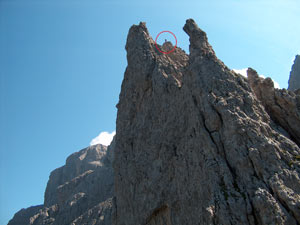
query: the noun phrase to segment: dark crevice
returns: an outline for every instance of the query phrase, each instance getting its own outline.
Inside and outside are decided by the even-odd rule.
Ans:
[[[260,221],[260,219],[258,215],[256,215],[255,208],[253,205],[252,201],[248,193],[246,192],[248,199],[252,209],[252,214],[254,219],[254,223],[257,224],[262,224]]]
[[[250,215],[246,214],[246,218],[248,222],[249,225],[251,225],[250,218],[249,220],[249,216]]]
[[[249,156],[248,155],[249,161],[250,162],[254,172],[254,176],[257,180],[261,180],[263,178],[260,178],[260,177],[257,173],[253,162]],[[249,152],[248,146],[247,148],[248,152]]]
[[[221,122],[221,128],[223,125],[223,119],[221,114],[216,108],[213,104],[212,106],[219,117]]]
[[[237,176],[235,171],[234,168],[232,168],[227,158],[226,153],[223,142],[220,140],[222,147],[220,150],[212,135],[213,132],[210,132],[208,128],[206,126],[204,120],[205,122],[204,116],[201,114],[200,113],[203,124],[203,126],[209,135],[212,142],[215,146],[219,153],[220,151],[221,153],[221,149],[224,154],[224,159],[227,166],[229,170],[232,175],[232,178],[233,186],[237,192],[238,192],[241,194],[242,198],[243,196],[240,192],[240,190],[237,183]],[[229,208],[228,210],[230,211],[230,209],[229,205],[227,201],[229,197],[229,194],[224,181],[221,177],[222,181],[220,187],[226,201],[226,205],[227,204]],[[231,220],[229,220],[230,224],[232,224]],[[218,114],[221,119],[221,114],[220,116],[218,112]],[[223,120],[222,123],[223,125]],[[246,205],[246,202],[245,203]]]
[[[147,218],[145,225],[149,225],[150,223],[155,221],[156,218],[161,217],[168,217],[170,216],[167,212],[169,208],[167,205],[162,205],[164,206],[159,207],[154,210],[153,211],[151,215]],[[165,218],[168,219],[170,218]]]
[[[195,96],[193,95],[192,94],[193,101],[196,106],[198,106],[198,103]]]
[[[175,145],[172,146],[173,152],[175,157],[178,158],[179,156],[177,152],[177,146]]]
[[[215,209],[214,210],[213,221],[214,225],[219,225],[219,223],[220,225],[219,220],[217,216],[217,210],[219,210],[219,205],[216,199],[216,198],[215,196],[214,201]]]

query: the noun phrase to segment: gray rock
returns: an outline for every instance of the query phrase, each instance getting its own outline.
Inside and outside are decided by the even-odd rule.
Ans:
[[[111,221],[113,189],[113,175],[112,162],[114,155],[114,143],[108,147],[101,145],[94,145],[84,149],[69,156],[66,161],[66,165],[53,171],[50,176],[45,193],[45,204],[34,208],[31,207],[18,212],[10,222],[9,225],[19,224],[26,225],[66,225],[93,224],[110,225]]]
[[[190,38],[190,54],[186,55],[180,48],[168,55],[159,53],[144,23],[132,26],[129,31],[126,45],[128,65],[124,77],[118,105],[114,168],[115,180],[115,194],[112,219],[114,225],[153,224],[157,225],[234,224],[300,224],[300,163],[296,159],[300,154],[300,149],[293,140],[288,137],[290,130],[279,129],[266,109],[249,85],[246,79],[228,69],[216,56],[208,41],[206,34],[190,18],[183,28]]]
[[[283,132],[284,135],[288,137],[300,146],[300,95],[296,93],[298,92],[288,91],[285,89],[275,89],[273,81],[269,78],[264,79],[264,78],[259,77],[256,71],[250,68],[247,71],[248,80],[251,87],[256,96],[261,102],[265,109],[272,119],[278,125],[285,129],[288,132]]]
[[[292,68],[290,73],[289,84],[288,90],[293,91],[294,91],[300,88],[300,56],[298,55],[296,55]]]
[[[45,193],[44,204],[46,206],[50,206],[58,202],[56,190],[59,186],[64,184],[67,182],[89,170],[94,170],[99,167],[103,166],[103,158],[106,154],[107,147],[99,144],[100,145],[94,145],[84,149],[69,156],[66,160],[66,164],[62,167],[58,168],[51,172],[47,185]]]
[[[111,224],[111,220],[112,220],[111,216],[112,202],[112,198],[110,198],[107,200],[102,202],[90,209],[82,215],[75,219],[72,223],[72,225],[107,225]]]
[[[36,206],[32,206],[28,208],[24,209],[22,209],[15,214],[13,218],[9,221],[8,225],[16,225],[29,224],[30,222],[30,218],[39,212],[39,210],[43,208],[43,205],[38,205]]]

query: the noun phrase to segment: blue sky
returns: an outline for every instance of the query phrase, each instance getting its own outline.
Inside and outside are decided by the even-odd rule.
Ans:
[[[0,95],[1,99],[0,124],[0,224],[5,224],[19,209],[42,203],[44,192],[49,175],[52,170],[64,164],[67,156],[85,147],[102,131],[115,131],[116,109],[121,84],[126,65],[126,57],[125,46],[128,30],[132,24],[137,24],[141,21],[145,21],[150,33],[154,39],[158,33],[164,30],[172,31],[177,36],[178,46],[188,52],[188,37],[182,29],[186,19],[193,18],[206,33],[218,57],[228,66],[233,69],[252,67],[265,76],[269,76],[278,82],[281,88],[286,88],[290,69],[295,55],[300,53],[300,2],[296,0],[256,0],[158,1],[70,0],[0,0]]]

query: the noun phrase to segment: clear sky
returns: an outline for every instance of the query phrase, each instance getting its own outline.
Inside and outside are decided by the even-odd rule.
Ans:
[[[102,131],[112,132],[115,130],[116,108],[121,84],[126,65],[125,41],[130,25],[145,21],[150,33],[154,39],[159,32],[165,30],[171,31],[177,36],[178,46],[188,52],[188,37],[182,29],[186,19],[193,18],[206,33],[218,57],[228,66],[233,69],[242,69],[250,66],[260,73],[277,81],[282,88],[286,88],[290,69],[295,55],[300,53],[300,0],[228,0],[162,1],[152,0],[146,1],[136,0],[130,1],[118,0],[0,0],[0,99],[1,103],[0,118],[0,224],[6,224],[19,209],[43,203],[43,195],[50,172],[56,168],[63,165],[67,156],[87,146]]]

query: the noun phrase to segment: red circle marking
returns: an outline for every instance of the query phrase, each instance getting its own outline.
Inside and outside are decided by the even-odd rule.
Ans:
[[[155,40],[155,45],[158,51],[164,54],[168,54],[174,51],[175,51],[175,50],[177,46],[177,39],[175,35],[170,31],[163,31],[161,32],[157,35],[157,36]],[[175,39],[176,42],[174,48],[171,50],[167,52],[165,52],[159,49],[158,45],[157,44],[157,40],[160,34],[161,35],[163,33],[168,33],[172,34]]]

